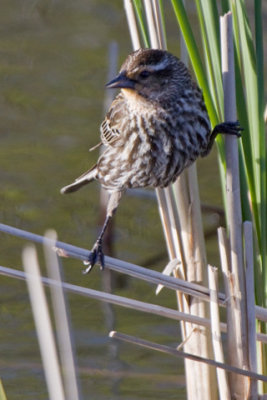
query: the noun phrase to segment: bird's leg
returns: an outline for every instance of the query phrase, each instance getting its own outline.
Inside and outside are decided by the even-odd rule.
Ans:
[[[110,220],[111,220],[111,216],[107,215],[103,226],[99,236],[98,237],[91,251],[88,261],[83,262],[88,267],[84,270],[84,274],[88,274],[95,264],[95,263],[99,261],[102,270],[104,267],[104,255],[102,249],[102,240],[107,227]]]
[[[210,151],[213,145],[214,141],[218,134],[233,135],[237,137],[241,137],[241,131],[244,129],[240,127],[239,121],[234,121],[236,122],[227,122],[221,123],[215,126],[210,136],[208,145],[205,151],[202,155],[202,156],[206,156]]]
[[[104,254],[102,248],[102,240],[108,225],[118,206],[120,200],[122,196],[123,192],[119,191],[111,193],[108,203],[107,208],[107,212],[105,221],[100,233],[92,249],[87,261],[83,262],[88,267],[84,270],[84,274],[89,273],[95,264],[99,262],[101,269],[103,269],[105,265],[104,258]]]

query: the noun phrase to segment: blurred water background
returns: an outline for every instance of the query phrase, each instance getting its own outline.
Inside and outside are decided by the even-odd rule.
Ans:
[[[112,40],[119,44],[119,65],[131,50],[131,46],[122,1],[94,0],[2,0],[0,18],[0,162],[1,198],[0,221],[41,235],[49,228],[55,228],[60,240],[90,249],[99,230],[99,188],[96,182],[70,197],[60,195],[59,190],[92,165],[96,160],[98,150],[89,154],[88,149],[98,142],[100,124],[103,117],[103,104],[108,67],[108,46]],[[186,398],[183,374],[183,362],[165,355],[123,344],[117,345],[108,339],[108,328],[104,310],[100,303],[71,294],[69,300],[77,353],[78,366],[84,398],[100,400]],[[1,350],[0,373],[8,399],[48,399],[34,325],[25,283],[8,278],[0,277],[1,314],[0,345]],[[156,201],[129,195],[122,200],[116,218],[115,239],[115,253],[118,258],[161,271],[168,261]],[[176,346],[180,340],[179,324],[174,321],[115,307],[117,330],[161,343]],[[201,198],[203,203],[221,207],[220,186],[215,149],[211,155],[198,163]],[[175,292],[165,290],[156,298],[155,287],[129,278],[115,289],[116,294],[176,308]],[[83,266],[77,260],[63,260],[65,281],[101,290],[101,273],[97,266],[88,277],[81,274]],[[21,269],[21,251],[26,242],[0,233],[1,265]],[[166,11],[169,50],[179,56],[179,33],[171,8],[167,4]],[[215,233],[208,239],[208,259],[210,264],[219,265]],[[203,215],[207,233],[218,223],[218,214],[211,211]]]

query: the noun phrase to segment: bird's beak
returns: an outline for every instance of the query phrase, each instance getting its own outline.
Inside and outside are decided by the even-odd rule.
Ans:
[[[124,72],[121,72],[121,73],[108,83],[106,85],[107,88],[125,88],[134,89],[135,87],[135,81],[128,78]]]

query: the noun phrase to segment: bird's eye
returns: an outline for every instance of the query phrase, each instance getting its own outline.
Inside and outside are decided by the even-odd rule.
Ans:
[[[150,74],[150,72],[146,70],[142,70],[144,71],[140,72],[140,77],[143,78],[147,78]]]

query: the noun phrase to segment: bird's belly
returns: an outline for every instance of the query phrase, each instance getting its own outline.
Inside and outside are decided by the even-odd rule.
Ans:
[[[175,180],[183,170],[183,169],[192,164],[201,153],[202,149],[197,138],[196,132],[190,127],[180,134],[178,133],[172,134],[166,129],[162,129],[159,135],[150,135],[141,133],[136,131],[132,131],[131,135],[115,147],[108,147],[100,158],[98,165],[98,179],[102,185],[108,189],[124,190],[124,189],[150,186],[157,187],[165,187]],[[206,140],[204,136],[204,145]]]
[[[129,188],[143,187],[152,185],[152,180],[153,160],[151,157],[151,151],[150,147],[143,143],[138,145],[136,143],[131,146],[128,145],[120,148],[112,149],[108,149],[102,156],[98,165],[98,179],[103,186],[108,189],[116,189],[123,190]]]

